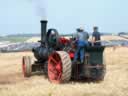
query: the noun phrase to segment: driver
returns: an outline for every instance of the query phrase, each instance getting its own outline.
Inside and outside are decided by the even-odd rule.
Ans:
[[[88,45],[89,34],[85,31],[84,30],[82,27],[78,28],[77,31],[76,42],[77,48],[75,53],[74,62],[77,62],[78,56],[80,56],[80,63],[82,63],[83,65],[84,61],[85,51],[85,46],[89,46]]]

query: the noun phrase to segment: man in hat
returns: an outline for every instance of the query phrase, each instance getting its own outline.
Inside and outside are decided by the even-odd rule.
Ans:
[[[99,30],[98,32],[98,27],[96,25],[93,29],[92,40],[93,45],[96,46],[101,46],[101,41],[100,43],[101,37]]]
[[[77,56],[80,56],[80,61],[83,65],[84,61],[85,51],[85,46],[88,46],[88,42],[89,36],[88,32],[84,31],[85,30],[81,27],[77,29],[76,43],[77,47],[75,54],[74,61],[75,63],[77,61],[79,57]]]

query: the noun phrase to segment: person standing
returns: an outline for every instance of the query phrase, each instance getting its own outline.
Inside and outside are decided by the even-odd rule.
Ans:
[[[101,35],[99,31],[98,32],[98,27],[96,25],[93,29],[92,40],[93,45],[96,46],[101,46],[101,41],[100,43],[101,37]]]
[[[80,62],[83,63],[84,63],[85,50],[85,46],[88,46],[88,42],[89,36],[88,32],[84,31],[84,29],[82,27],[77,29],[76,43],[77,46],[75,54],[74,61],[75,63],[78,59],[80,55]]]

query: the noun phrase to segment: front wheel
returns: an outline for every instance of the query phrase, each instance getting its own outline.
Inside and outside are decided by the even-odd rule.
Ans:
[[[22,68],[24,76],[25,77],[30,77],[32,72],[32,68],[31,57],[29,56],[23,56],[22,61]]]

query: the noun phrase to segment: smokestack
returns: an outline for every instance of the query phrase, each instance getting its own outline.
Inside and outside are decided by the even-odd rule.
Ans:
[[[47,22],[49,21],[45,20],[41,20],[40,23],[41,21],[41,41],[42,43],[46,43],[46,38],[47,26]]]

